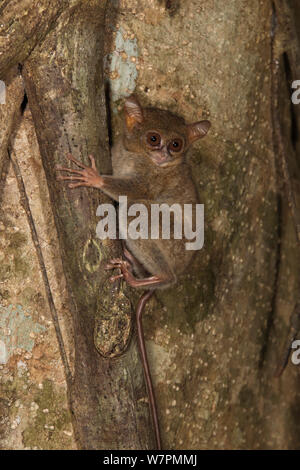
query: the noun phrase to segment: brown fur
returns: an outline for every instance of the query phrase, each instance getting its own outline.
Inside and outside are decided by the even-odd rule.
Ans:
[[[115,145],[112,149],[113,177],[104,177],[103,191],[110,195],[113,199],[118,200],[119,195],[128,195],[128,208],[131,203],[144,203],[148,208],[149,214],[152,203],[160,204],[165,203],[171,205],[176,202],[181,205],[189,203],[194,205],[198,202],[196,190],[190,175],[189,169],[185,161],[186,153],[190,145],[190,133],[191,125],[187,126],[182,118],[168,111],[154,108],[147,108],[142,110],[143,118],[142,122],[136,122],[136,126],[132,128],[132,119],[130,123],[130,129],[125,125],[124,135]],[[185,250],[186,239],[178,240],[171,239],[169,240],[157,240],[145,239],[133,240],[127,239],[126,246],[145,268],[149,274],[163,277],[166,282],[156,286],[162,288],[176,281],[176,275],[184,271],[195,252]],[[147,132],[153,130],[158,132],[167,142],[179,136],[184,142],[184,147],[163,167],[156,165],[149,157],[154,151],[145,145],[145,136]],[[208,121],[204,121],[204,127],[209,127]],[[127,192],[123,185],[126,180]],[[139,106],[135,98],[128,98],[133,100]],[[127,113],[125,104],[125,114]],[[198,137],[202,137],[201,132]]]
[[[201,121],[191,124],[186,124],[184,119],[168,111],[155,108],[142,108],[136,97],[132,95],[125,101],[125,120],[124,135],[116,144],[112,150],[113,176],[100,176],[95,165],[94,157],[90,156],[92,166],[88,167],[77,161],[70,154],[68,158],[79,166],[82,170],[60,167],[56,169],[71,173],[71,176],[58,176],[62,180],[77,180],[77,182],[70,183],[68,187],[90,186],[100,189],[118,202],[120,196],[128,196],[128,207],[135,203],[143,203],[148,209],[149,218],[151,214],[151,204],[160,204],[165,203],[170,206],[175,203],[180,205],[183,213],[185,204],[191,204],[195,207],[197,200],[197,194],[186,163],[185,158],[189,146],[196,140],[205,136],[210,126],[209,121]],[[135,287],[163,288],[175,282],[178,274],[184,271],[193,256],[193,252],[185,249],[186,239],[177,240],[173,238],[171,229],[171,240],[151,239],[125,240],[128,249],[150,275],[156,277],[149,283],[146,278],[144,286],[141,281],[137,282],[126,272],[127,266],[115,260],[109,269],[120,268],[125,280]]]

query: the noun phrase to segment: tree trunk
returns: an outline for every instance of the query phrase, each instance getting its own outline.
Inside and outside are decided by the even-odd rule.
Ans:
[[[119,242],[101,243],[95,236],[97,204],[108,200],[99,191],[87,189],[70,190],[55,181],[55,164],[64,162],[64,155],[70,151],[78,159],[88,164],[88,153],[94,153],[100,173],[108,173],[111,169],[108,149],[108,134],[113,141],[122,128],[121,108],[125,97],[135,90],[143,104],[165,108],[182,115],[190,122],[209,117],[213,129],[190,153],[189,162],[205,213],[205,243],[189,270],[174,287],[158,293],[147,309],[144,326],[157,400],[163,447],[167,449],[218,449],[299,448],[299,370],[290,362],[280,378],[274,378],[289,332],[289,319],[299,299],[300,271],[300,253],[295,226],[298,222],[299,192],[299,107],[291,104],[291,82],[299,78],[299,8],[294,1],[277,0],[250,4],[244,0],[208,0],[202,5],[196,0],[131,0],[110,2],[106,12],[104,0],[89,2],[46,2],[26,2],[30,15],[15,14],[15,38],[7,28],[8,39],[0,57],[0,68],[5,81],[19,61],[49,189],[73,321],[75,360],[72,364],[72,348],[67,347],[72,376],[67,375],[68,395],[77,442],[80,447],[92,449],[154,448],[154,440],[132,318],[130,299],[137,299],[126,287],[112,288],[103,269],[105,260],[120,251]],[[9,381],[16,355],[15,349],[3,367],[4,374],[0,389],[0,408],[7,424],[3,447],[60,447],[60,435],[48,435],[47,440],[31,436],[32,424],[43,418],[40,394],[31,395],[40,408],[30,422],[21,423],[23,438],[15,445],[17,432],[8,427],[16,422],[12,404],[25,398],[21,379]],[[7,111],[7,118],[1,120],[2,135],[11,136],[21,92]],[[106,112],[102,69],[103,58],[109,96],[109,133],[106,127]],[[14,279],[4,276],[2,294],[14,286]],[[9,23],[7,10],[0,7],[1,23]],[[10,139],[5,137],[2,148],[7,147]],[[37,341],[32,347],[33,356],[39,345]],[[0,329],[0,341],[8,341]],[[13,148],[18,158],[18,139]],[[20,166],[25,178],[27,166]],[[50,409],[54,394],[45,408]],[[3,316],[9,307],[3,303]]]
[[[106,259],[119,253],[117,242],[101,245],[95,234],[97,204],[106,199],[95,191],[71,191],[55,181],[55,167],[56,163],[65,163],[65,156],[69,151],[75,156],[86,161],[89,153],[95,154],[99,168],[106,173],[110,172],[104,91],[102,72],[105,2],[96,1],[88,2],[74,2],[62,12],[55,25],[42,42],[37,46],[23,65],[22,73],[45,171],[60,245],[64,270],[66,276],[73,318],[75,357],[73,377],[67,375],[68,393],[76,438],[80,447],[88,449],[115,448],[150,448],[154,446],[153,435],[148,407],[144,399],[146,393],[135,338],[131,342],[128,352],[124,353],[129,341],[132,328],[131,306],[124,290],[109,286],[103,266]],[[97,332],[104,322],[108,323],[106,338],[101,337],[102,344],[97,347]],[[116,322],[123,327],[114,343],[111,338]],[[39,2],[32,2],[31,8],[37,8]],[[101,356],[95,347],[104,349]],[[121,357],[113,358],[121,353]]]

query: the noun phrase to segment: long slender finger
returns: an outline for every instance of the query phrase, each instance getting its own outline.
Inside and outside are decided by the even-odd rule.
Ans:
[[[109,264],[122,264],[123,262],[124,261],[120,258],[114,258],[113,260],[112,258],[109,262]]]
[[[109,278],[110,282],[114,282],[118,279],[123,278],[123,274],[118,274],[120,275],[112,276]]]
[[[112,264],[108,264],[103,268],[106,270],[110,270],[118,268],[120,268],[120,265]]]
[[[62,176],[60,175],[55,179],[60,180],[71,180],[86,181],[86,178],[82,176],[83,177],[77,176],[79,175],[69,176]]]
[[[66,171],[72,173],[78,174],[82,174],[82,170],[74,169],[66,167],[63,167],[58,165],[54,168],[57,170],[62,171]]]
[[[91,153],[89,156],[89,158],[91,162],[91,167],[95,170],[97,170],[94,157]]]
[[[84,169],[88,168],[87,166],[75,159],[72,155],[73,154],[67,154],[68,161],[69,160],[73,162],[79,166],[80,167]]]
[[[74,184],[72,183],[67,186],[70,188],[74,188],[82,186],[86,186],[84,187],[90,186],[89,184],[82,182],[80,183],[74,183]]]

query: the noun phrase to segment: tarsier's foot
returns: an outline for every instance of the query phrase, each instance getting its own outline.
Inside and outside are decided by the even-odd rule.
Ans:
[[[128,261],[126,261],[121,258],[114,258],[109,261],[109,262],[105,267],[106,270],[116,269],[120,269],[121,273],[117,275],[110,277],[110,282],[114,282],[118,279],[122,278],[128,282],[127,279],[129,274],[133,274],[131,272],[131,266]]]
[[[162,283],[162,279],[157,276],[152,276],[147,278],[141,279],[136,278],[132,273],[130,269],[130,264],[126,261],[120,258],[116,258],[111,260],[105,267],[106,270],[115,269],[120,269],[122,273],[111,277],[109,281],[114,282],[118,279],[122,278],[132,287],[143,287],[150,286]]]
[[[74,188],[82,186],[99,188],[102,187],[103,180],[101,176],[100,176],[96,167],[95,160],[93,156],[89,154],[89,158],[91,162],[91,168],[76,160],[71,154],[67,154],[67,160],[71,161],[81,168],[81,170],[64,167],[57,165],[55,170],[59,171],[68,172],[70,176],[57,175],[57,180],[71,180],[75,182],[68,184],[69,188]]]

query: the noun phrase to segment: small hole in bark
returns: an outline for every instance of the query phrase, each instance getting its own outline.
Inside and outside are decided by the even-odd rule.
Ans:
[[[177,11],[179,7],[179,0],[165,0],[165,6],[166,10],[168,10],[170,16],[173,16]]]

